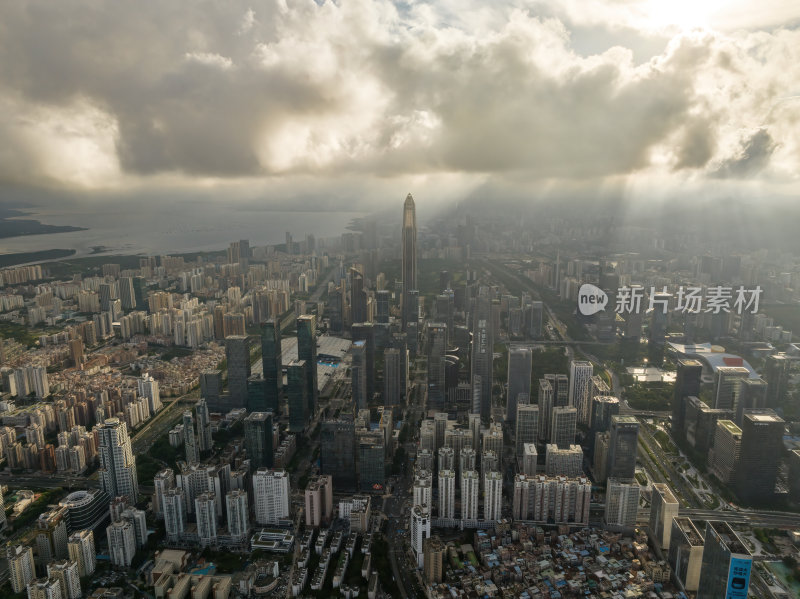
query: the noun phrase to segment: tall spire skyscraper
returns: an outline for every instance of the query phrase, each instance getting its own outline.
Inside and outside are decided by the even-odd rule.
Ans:
[[[404,332],[408,323],[412,320],[416,321],[417,315],[409,313],[417,306],[416,302],[410,302],[408,299],[410,291],[417,290],[417,234],[415,204],[410,192],[405,199],[403,211],[402,246],[402,323]]]

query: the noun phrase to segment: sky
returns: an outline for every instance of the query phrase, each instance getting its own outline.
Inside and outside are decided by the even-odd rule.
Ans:
[[[399,205],[409,190],[424,204],[479,197],[494,201],[559,196],[582,199],[608,193],[641,203],[678,198],[794,201],[800,190],[800,3],[781,0],[491,0],[390,1],[384,0],[153,1],[100,3],[80,0],[19,1],[0,7],[0,203],[110,202],[142,198],[280,203],[313,199],[337,207]]]

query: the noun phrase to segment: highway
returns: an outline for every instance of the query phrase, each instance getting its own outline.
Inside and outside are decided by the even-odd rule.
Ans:
[[[6,485],[10,488],[19,489],[46,488],[44,489],[64,488],[68,490],[76,489],[95,488],[99,488],[99,481],[96,479],[88,478],[83,476],[67,475],[35,475],[31,474],[17,475],[7,472],[0,472],[0,484]]]

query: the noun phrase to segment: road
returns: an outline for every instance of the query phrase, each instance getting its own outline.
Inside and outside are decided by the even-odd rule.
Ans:
[[[151,447],[154,442],[173,427],[177,418],[185,409],[190,408],[198,396],[196,390],[177,399],[164,408],[137,431],[132,439],[132,449],[134,454],[144,453]]]
[[[83,476],[67,475],[43,475],[39,476],[33,475],[15,475],[8,472],[0,472],[0,483],[16,489],[47,488],[45,489],[63,488],[70,490],[74,487],[81,489],[90,488],[99,488],[99,480],[88,478]]]

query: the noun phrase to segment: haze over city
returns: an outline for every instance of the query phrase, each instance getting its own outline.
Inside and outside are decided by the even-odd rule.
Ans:
[[[780,599],[800,596],[800,352],[800,4],[779,1],[545,0],[297,0],[104,3],[21,1],[0,6],[0,582],[0,597],[18,599],[215,599],[276,598],[463,599]]]

